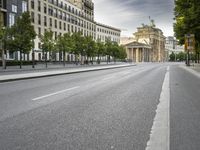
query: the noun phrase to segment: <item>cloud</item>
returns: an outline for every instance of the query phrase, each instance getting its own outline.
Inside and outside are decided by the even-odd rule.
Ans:
[[[92,0],[95,4],[95,20],[102,23],[114,26],[120,28],[126,28],[128,31],[121,33],[129,36],[133,35],[131,34],[136,31],[137,27],[141,26],[142,23],[147,24],[149,23],[149,17],[150,15],[152,19],[154,19],[157,26],[157,27],[161,28],[166,36],[173,35],[173,10],[174,4],[173,0],[123,0],[125,1],[117,0]]]

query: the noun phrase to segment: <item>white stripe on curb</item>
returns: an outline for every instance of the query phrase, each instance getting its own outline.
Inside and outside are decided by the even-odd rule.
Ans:
[[[170,148],[170,97],[169,76],[169,65],[167,68],[167,72],[166,72],[164,81],[162,87],[162,91],[160,95],[160,103],[159,103],[156,111],[156,115],[154,121],[151,132],[150,139],[147,144],[146,150],[169,150]]]

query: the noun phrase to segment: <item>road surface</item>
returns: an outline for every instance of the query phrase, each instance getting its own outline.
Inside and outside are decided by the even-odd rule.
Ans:
[[[131,67],[97,71],[42,78],[0,83],[0,149],[5,150],[40,150],[44,149],[53,150],[57,149],[62,150],[144,150],[148,148],[148,144],[153,145],[151,141],[155,142],[158,139],[167,136],[171,139],[164,144],[170,146],[170,150],[195,150],[200,149],[200,105],[199,92],[200,82],[199,78],[175,64],[160,63],[156,64],[150,63]],[[160,110],[164,112],[168,110],[170,114],[166,121],[171,124],[168,131],[171,133],[164,132],[159,135],[153,133],[156,133],[158,126],[156,126],[157,116],[161,115]],[[163,108],[159,106],[162,104],[161,95],[166,95],[164,86],[169,87],[170,91],[169,99],[165,100],[170,102],[170,108]],[[169,82],[166,78],[167,71],[169,74]]]

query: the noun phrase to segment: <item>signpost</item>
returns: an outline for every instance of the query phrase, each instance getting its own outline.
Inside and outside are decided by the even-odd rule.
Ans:
[[[187,53],[186,65],[189,66],[190,66],[190,53],[194,51],[195,47],[195,35],[193,34],[186,34],[185,37],[185,50]]]

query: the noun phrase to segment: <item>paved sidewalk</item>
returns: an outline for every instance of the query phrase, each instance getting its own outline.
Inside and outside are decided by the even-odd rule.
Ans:
[[[194,64],[190,66],[190,68],[200,73],[200,64]]]
[[[196,76],[200,78],[200,64],[191,64],[191,66],[189,66],[189,67],[185,65],[181,65],[181,69],[182,68],[188,71]]]
[[[35,78],[44,77],[60,75],[76,73],[85,72],[100,70],[112,69],[116,68],[129,67],[136,65],[134,64],[118,64],[114,65],[102,65],[98,66],[82,67],[75,67],[68,69],[70,68],[65,68],[54,70],[46,70],[36,71],[32,70],[31,72],[19,72],[17,73],[15,72],[11,74],[0,74],[0,82],[5,82],[19,80]]]

